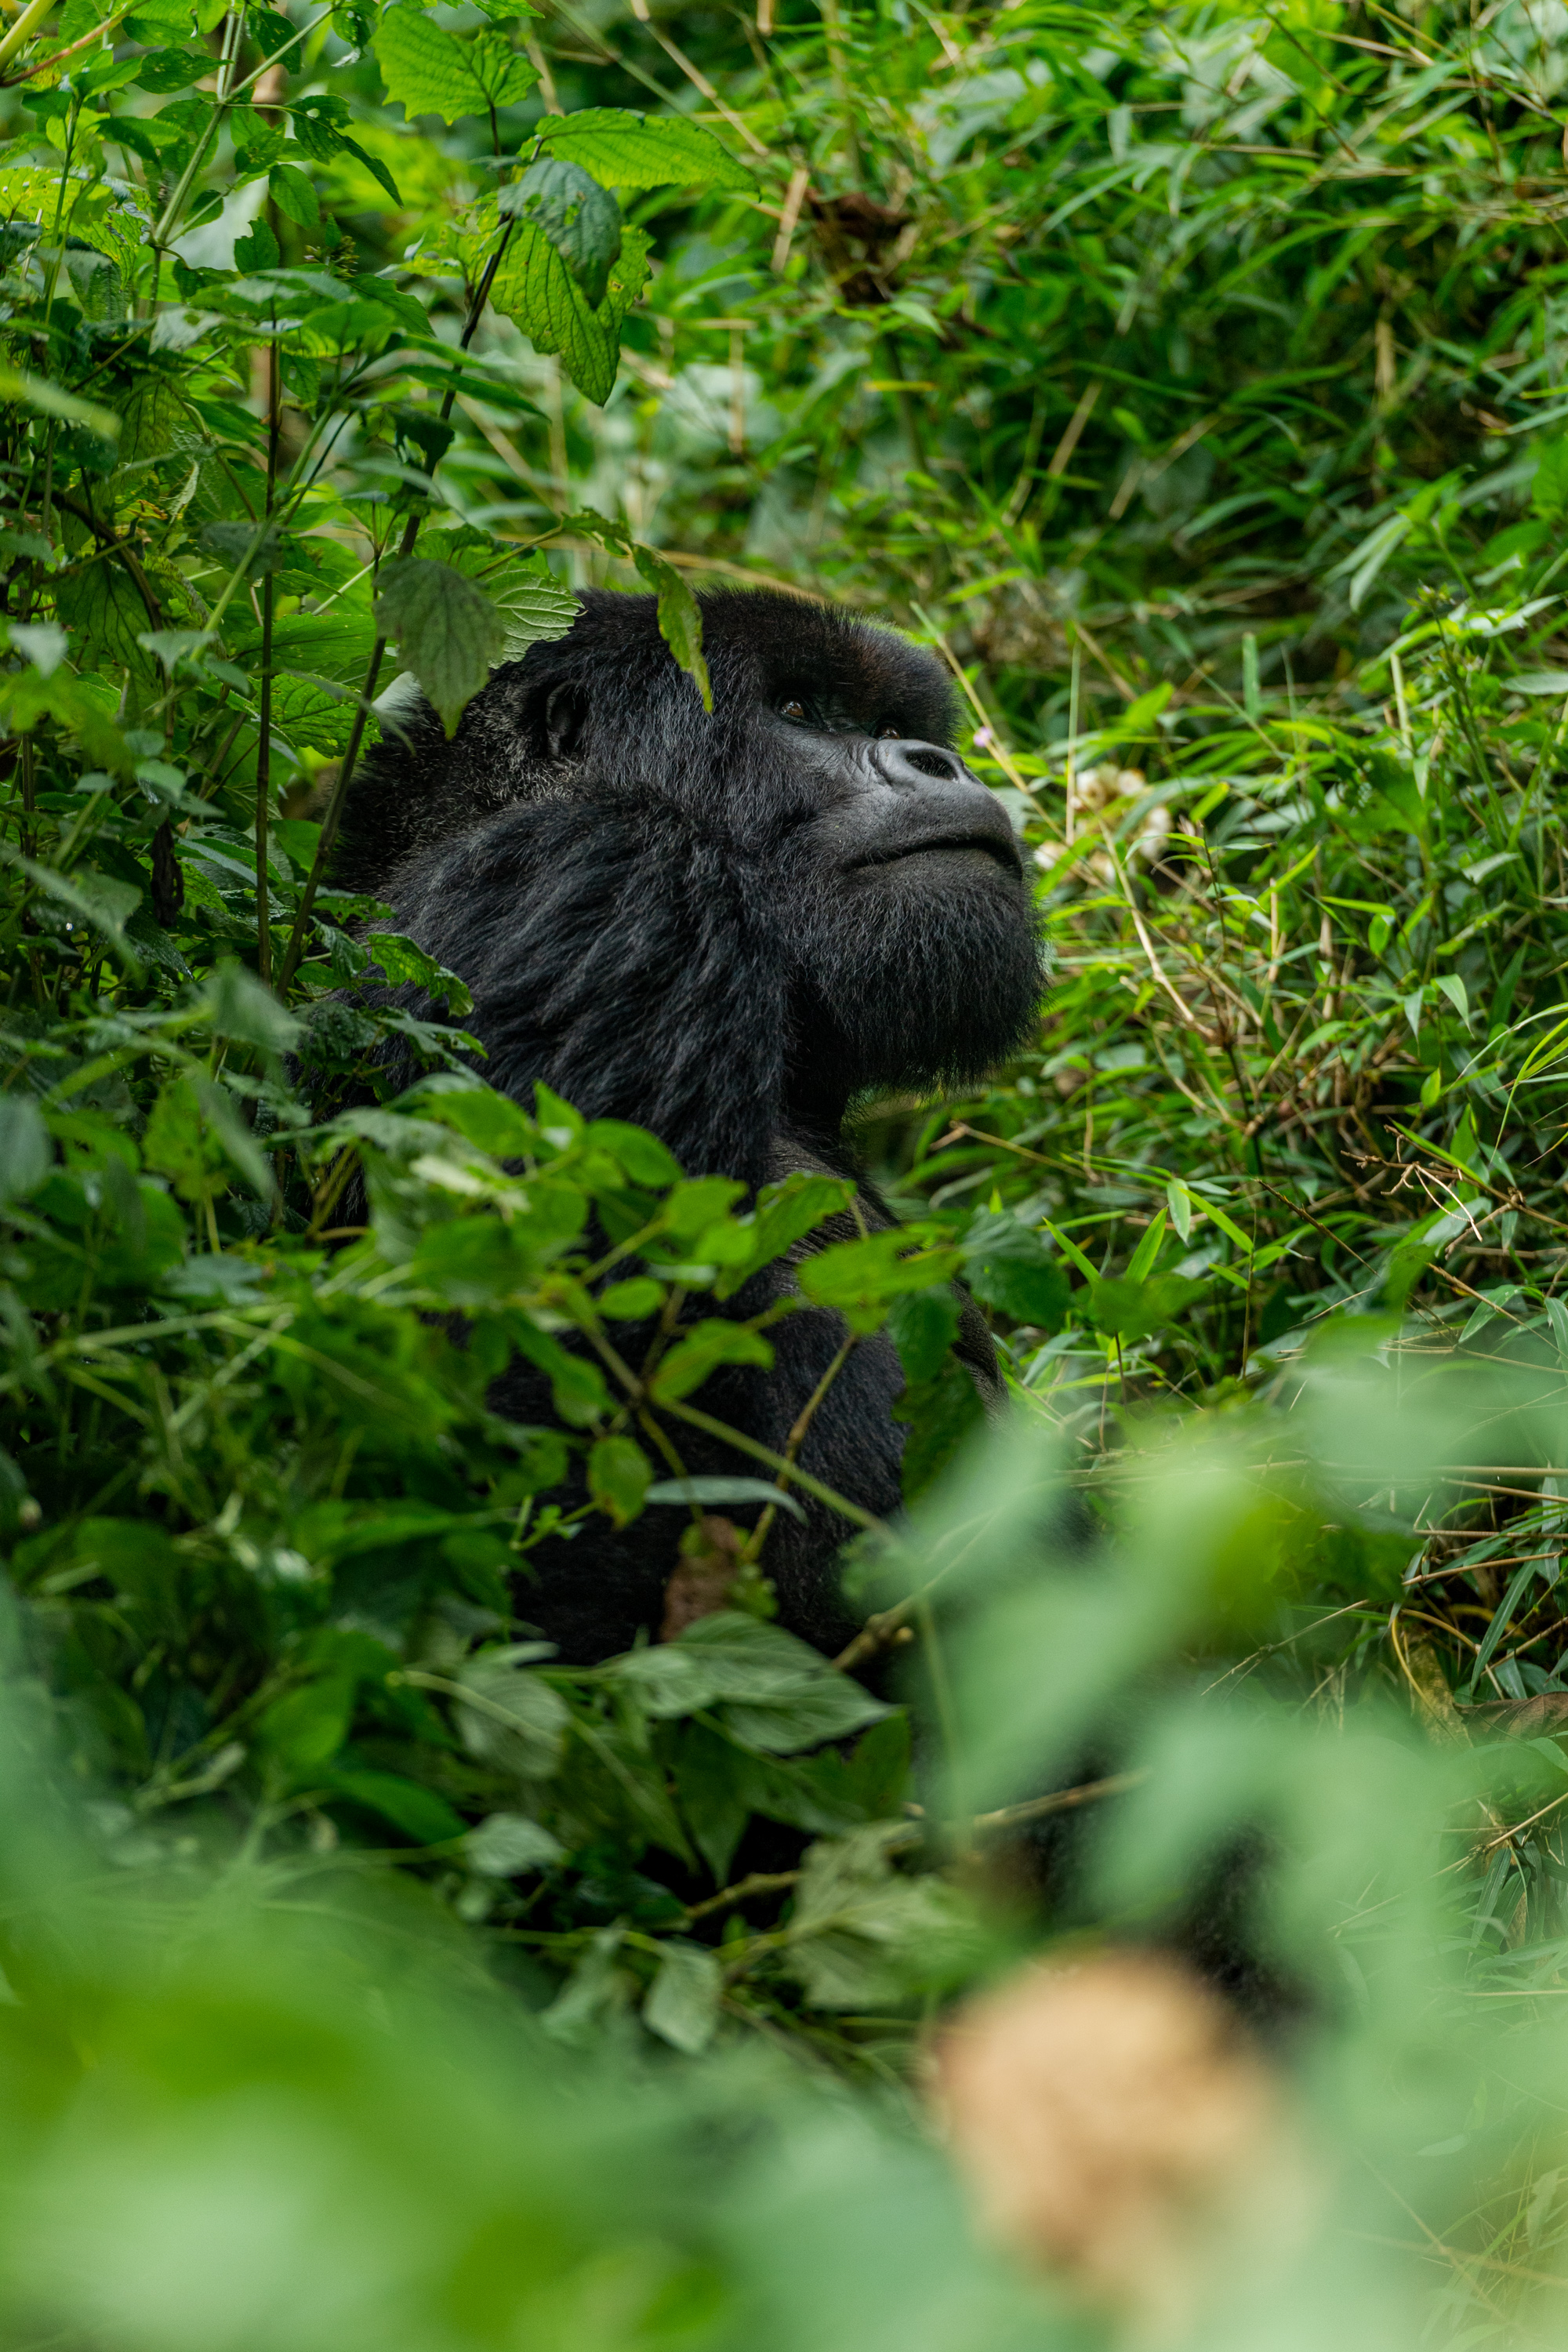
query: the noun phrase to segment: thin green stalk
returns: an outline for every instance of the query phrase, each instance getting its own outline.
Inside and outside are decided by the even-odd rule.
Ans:
[[[258,973],[264,985],[269,983],[271,975],[270,919],[268,873],[273,684],[272,660],[276,575],[269,551],[262,585],[262,623],[260,698],[255,803]],[[279,356],[274,315],[274,332],[268,345],[268,451],[265,520],[270,529],[274,505],[279,433]]]
[[[278,981],[279,992],[286,993],[298,969],[313,906],[337,837],[388,642],[384,636],[376,637],[363,682],[349,740],[321,826],[314,859],[291,928]],[[476,331],[497,272],[510,240],[516,216],[510,216],[476,289],[458,348],[466,352]],[[412,553],[423,518],[416,510],[407,520],[397,551],[399,559]],[[448,420],[458,390],[455,382],[448,386],[439,412],[439,422]]]

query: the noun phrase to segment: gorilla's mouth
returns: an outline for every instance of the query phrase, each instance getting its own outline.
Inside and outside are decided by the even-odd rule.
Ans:
[[[860,871],[900,863],[912,858],[942,853],[978,853],[1014,880],[1022,878],[1022,860],[1015,845],[990,834],[948,833],[888,846],[855,860],[849,871]]]

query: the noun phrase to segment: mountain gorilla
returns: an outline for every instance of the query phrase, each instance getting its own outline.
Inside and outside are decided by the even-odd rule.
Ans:
[[[594,592],[567,636],[498,670],[447,743],[428,710],[378,751],[350,795],[333,878],[391,903],[396,927],[464,977],[489,1082],[530,1107],[541,1079],[587,1116],[633,1120],[658,1134],[689,1174],[727,1173],[755,1187],[798,1170],[855,1175],[842,1121],[857,1095],[972,1080],[1020,1044],[1037,1007],[1042,975],[1033,903],[1007,815],[952,748],[953,698],[937,661],[888,631],[778,593],[726,593],[701,599],[712,714],[660,639],[653,598]],[[628,1647],[642,1627],[658,1628],[680,1521],[656,1509],[619,1534],[599,1525],[545,1563],[524,1607],[570,1661],[589,1662]],[[879,1517],[899,1508],[902,1431],[891,1417],[903,1381],[892,1344],[880,1335],[857,1345],[810,1426],[801,1465]],[[704,1408],[778,1453],[845,1336],[837,1315],[814,1308],[773,1328],[773,1370],[724,1370],[701,1392]],[[813,1503],[805,1523],[781,1514],[765,1557],[785,1625],[831,1652],[853,1631],[832,1573],[845,1523]],[[520,1421],[548,1418],[547,1391],[531,1369],[519,1366],[497,1389],[497,1406]],[[689,1473],[757,1473],[757,1464],[683,1427],[679,1450]],[[989,1335],[971,1305],[957,1342],[984,1392],[1000,1393]],[[790,1277],[776,1267],[742,1291],[728,1311],[754,1314]],[[867,1227],[886,1227],[889,1214],[862,1181],[858,1203]]]

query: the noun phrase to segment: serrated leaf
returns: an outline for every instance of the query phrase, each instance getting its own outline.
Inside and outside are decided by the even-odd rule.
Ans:
[[[582,611],[576,592],[553,576],[544,553],[538,551],[524,557],[509,559],[504,567],[484,578],[482,585],[505,622],[504,659],[517,659],[533,643],[556,641],[569,633]]]
[[[614,386],[623,323],[647,278],[649,241],[645,232],[629,225],[623,226],[620,255],[610,269],[604,300],[594,307],[549,239],[531,222],[518,220],[492,285],[490,299],[496,309],[514,320],[542,353],[560,355],[574,384],[595,404],[604,405]]]
[[[576,163],[556,156],[545,156],[531,165],[520,180],[502,189],[497,202],[500,215],[528,220],[548,238],[576,278],[590,304],[598,305],[606,291],[609,268],[621,252],[621,214],[614,197]]]
[[[218,556],[233,570],[244,565],[246,578],[255,578],[279,572],[286,558],[277,525],[269,525],[258,537],[256,525],[248,521],[224,520],[208,523],[200,532],[200,543]]]
[[[804,1985],[808,2001],[818,2008],[858,2009],[900,1998],[916,1986],[938,1979],[973,1941],[973,1926],[959,1895],[937,1879],[900,1875],[891,1868],[890,1853],[907,1833],[902,1823],[882,1822],[813,1845],[805,1856],[784,1965]]]
[[[395,558],[383,568],[374,611],[380,634],[396,641],[405,667],[414,671],[450,739],[467,705],[486,683],[491,667],[502,656],[507,633],[501,615],[481,588],[450,566],[419,558]]]
[[[517,103],[533,89],[539,79],[536,68],[500,34],[486,31],[466,42],[443,30],[419,8],[399,5],[385,12],[373,44],[389,97],[403,105],[410,120],[421,114],[435,114],[452,126],[465,118]]]
[[[646,1999],[642,2013],[646,2027],[688,2056],[697,2056],[709,2045],[717,2026],[723,1979],[720,1960],[710,1949],[699,1945],[673,1941],[666,1943],[658,1973]]]
[[[633,554],[637,570],[657,592],[658,627],[677,663],[694,679],[706,711],[712,711],[712,696],[710,680],[702,648],[701,612],[689,583],[666,562],[640,543],[634,546]]]
[[[649,118],[635,111],[614,109],[583,109],[563,117],[546,117],[534,132],[547,151],[577,163],[606,187],[628,189],[668,185],[744,189],[752,184],[752,174],[705,127],[677,115]]]

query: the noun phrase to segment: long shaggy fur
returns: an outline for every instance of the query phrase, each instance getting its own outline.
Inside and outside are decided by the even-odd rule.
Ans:
[[[828,804],[860,808],[846,781],[868,740],[890,732],[920,748],[951,741],[951,694],[936,663],[890,633],[785,597],[744,593],[703,598],[704,640],[715,692],[710,716],[659,637],[653,598],[590,593],[569,636],[498,671],[447,744],[429,711],[376,753],[351,794],[333,878],[391,903],[395,925],[466,979],[489,1081],[528,1105],[542,1080],[588,1116],[632,1119],[658,1134],[689,1173],[724,1172],[755,1186],[799,1168],[853,1174],[840,1127],[849,1101],[866,1089],[970,1077],[1009,1052],[1028,1025],[1040,987],[1037,936],[1026,886],[981,853],[848,868],[834,850]],[[622,1534],[596,1530],[554,1550],[524,1609],[574,1659],[602,1657],[658,1622],[681,1522],[656,1508]],[[890,1417],[902,1381],[892,1348],[879,1338],[858,1345],[810,1428],[802,1465],[879,1516],[899,1508],[901,1431]],[[814,1310],[777,1326],[772,1372],[725,1371],[701,1393],[702,1407],[777,1451],[844,1336],[837,1317]],[[844,1522],[814,1505],[805,1527],[781,1516],[766,1555],[785,1623],[826,1647],[849,1631],[831,1572]],[[521,1421],[549,1417],[537,1375],[520,1366],[499,1385],[497,1407]],[[681,1431],[688,1469],[756,1473],[757,1464]],[[963,1339],[981,1380],[995,1381],[984,1325],[970,1308]],[[751,1314],[790,1277],[777,1270],[730,1309]],[[798,694],[823,723],[805,733],[776,716]],[[867,1221],[886,1223],[881,1204],[863,1190]]]

